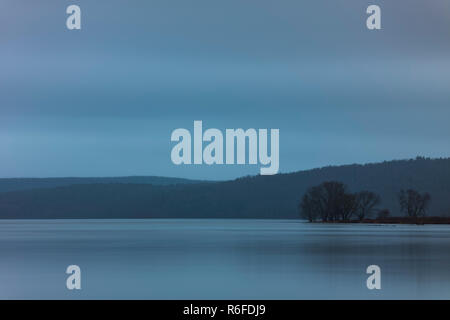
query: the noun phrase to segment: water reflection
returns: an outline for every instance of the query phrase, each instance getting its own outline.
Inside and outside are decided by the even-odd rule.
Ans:
[[[356,298],[383,299],[450,298],[450,226],[362,225],[325,225],[283,220],[82,220],[17,221],[0,221],[0,298],[49,298],[202,299],[339,299]],[[72,263],[82,267],[82,290],[77,292],[65,289],[65,268]],[[380,265],[382,272],[382,290],[367,290],[365,269],[372,264]]]

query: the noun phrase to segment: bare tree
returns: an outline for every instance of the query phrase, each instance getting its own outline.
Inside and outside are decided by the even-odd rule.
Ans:
[[[310,221],[310,222],[314,221],[318,218],[320,218],[324,221],[327,221],[327,216],[326,201],[324,191],[319,185],[314,187],[310,187],[307,191],[302,198],[302,200],[299,205],[299,209],[301,217]]]
[[[313,200],[310,194],[305,192],[299,205],[300,218],[306,219],[310,222],[312,222],[316,220],[319,213],[318,212],[314,205]]]
[[[358,208],[358,198],[356,194],[346,193],[342,196],[340,207],[339,205],[341,220],[346,221],[350,220],[353,215],[357,212]]]
[[[411,189],[405,190],[401,190],[399,194],[399,200],[401,211],[405,213],[407,216],[415,218],[422,217],[426,215],[426,211],[428,207],[431,200],[430,194],[426,192],[421,195],[418,191]]]
[[[338,221],[336,220],[349,221],[355,215],[361,220],[372,214],[376,207],[380,202],[380,198],[377,194],[368,191],[364,191],[354,194],[347,191],[347,186],[341,182],[333,181],[328,181],[316,186],[309,188],[303,196],[301,201],[298,207],[301,217],[307,219],[312,222],[317,219],[324,221]]]
[[[357,207],[356,214],[359,220],[363,220],[365,218],[369,217],[374,211],[376,207],[381,201],[379,195],[369,191],[363,191],[356,194],[357,200]]]
[[[299,205],[300,214],[304,218],[313,221],[319,217],[323,221],[348,220],[355,211],[355,196],[346,192],[347,187],[342,183],[334,181],[329,181],[313,187],[309,188],[303,197]]]
[[[342,217],[343,212],[343,208],[344,198],[347,193],[347,187],[343,183],[335,181],[329,181],[322,183],[319,187],[321,189],[324,212],[325,220],[331,221],[335,221]]]

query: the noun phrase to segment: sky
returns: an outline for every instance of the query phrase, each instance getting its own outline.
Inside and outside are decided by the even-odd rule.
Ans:
[[[260,165],[175,166],[171,160],[171,132],[178,127],[193,130],[193,120],[202,120],[204,128],[275,128],[280,129],[280,173],[333,165],[374,162],[423,156],[432,157],[450,157],[450,2],[446,0],[399,0],[393,1],[365,0],[229,0],[225,1],[137,0],[71,0],[49,1],[1,0],[0,5],[0,177],[39,177],[152,175],[217,180],[258,173]],[[80,5],[82,12],[82,30],[70,31],[66,29],[66,7],[72,4]],[[382,12],[382,30],[371,31],[366,28],[366,8],[371,4],[380,5]]]

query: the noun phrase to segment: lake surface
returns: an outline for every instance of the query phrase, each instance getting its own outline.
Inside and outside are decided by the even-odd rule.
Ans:
[[[366,225],[341,225],[310,224],[299,221],[280,220],[5,220],[0,220],[0,299],[52,298],[63,299],[323,299],[450,299],[450,226]],[[66,288],[66,267],[74,264],[80,266],[82,274],[82,289],[70,291]],[[366,267],[374,264],[381,267],[381,290],[368,290],[366,284]]]

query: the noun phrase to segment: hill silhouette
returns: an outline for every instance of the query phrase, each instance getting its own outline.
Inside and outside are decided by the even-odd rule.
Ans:
[[[150,176],[131,176],[127,177],[94,177],[82,178],[76,177],[54,178],[0,178],[0,192],[16,191],[32,189],[49,188],[80,184],[109,184],[113,183],[124,184],[142,184],[165,185],[180,184],[197,183],[201,181],[187,179],[166,177]]]
[[[0,193],[0,218],[186,218],[298,218],[297,205],[307,188],[331,180],[340,181],[348,185],[351,191],[369,190],[380,194],[382,202],[379,208],[388,208],[394,216],[400,214],[397,198],[399,190],[409,188],[430,192],[432,199],[428,215],[433,216],[448,216],[450,212],[450,159],[432,159],[418,158],[413,160],[401,160],[361,165],[332,166],[311,170],[268,176],[249,176],[230,181],[216,182],[203,182],[184,184],[157,185],[128,183],[102,183],[69,185],[53,188],[35,189]]]

